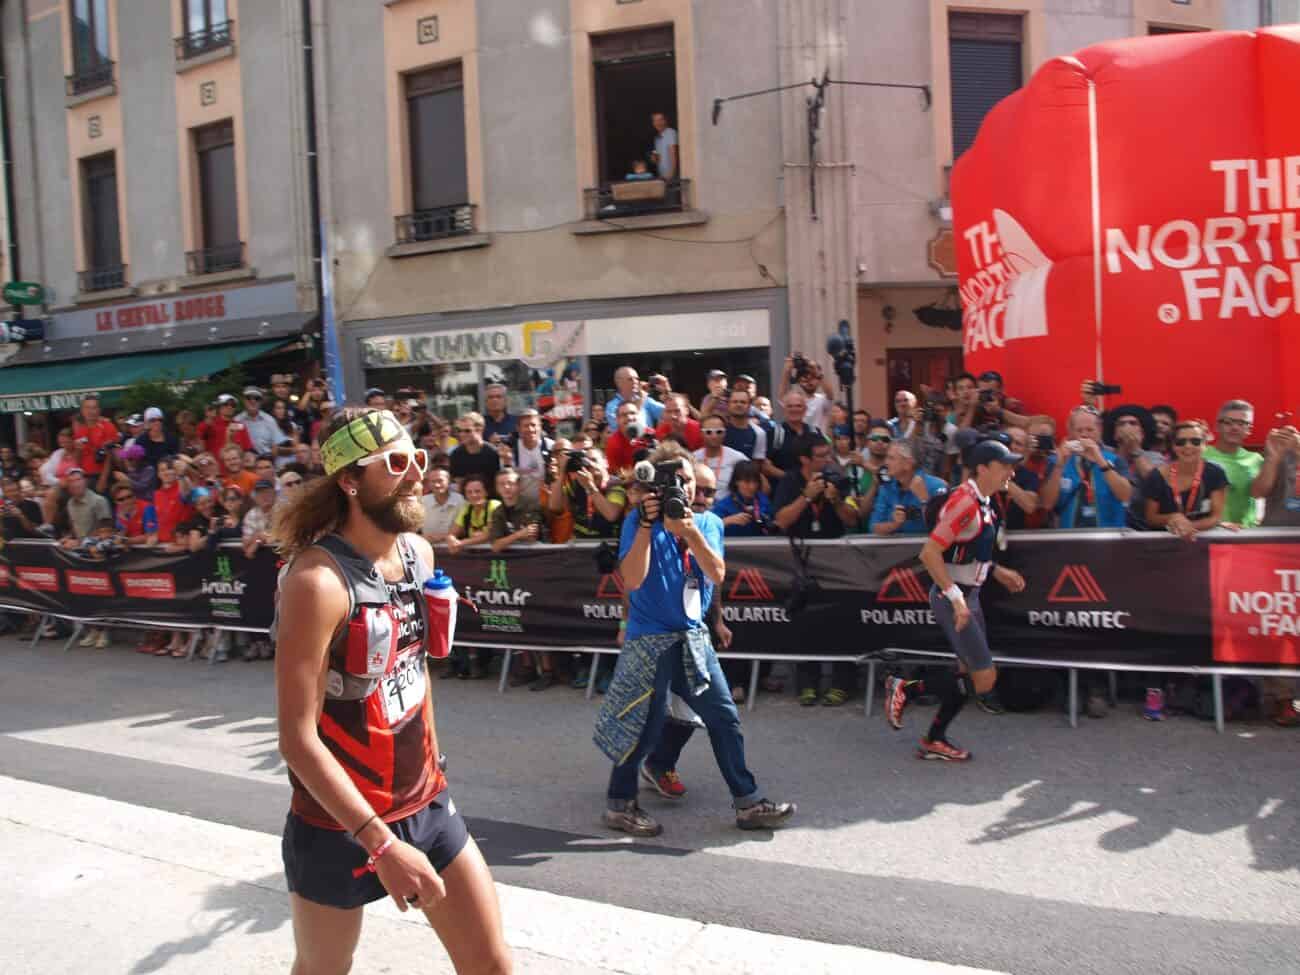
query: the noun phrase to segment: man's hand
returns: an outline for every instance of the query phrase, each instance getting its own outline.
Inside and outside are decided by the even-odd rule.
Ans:
[[[1001,566],[995,566],[994,575],[1002,585],[1012,593],[1019,593],[1025,591],[1026,583],[1022,575],[1017,571]]]
[[[907,522],[907,513],[906,508],[902,505],[896,505],[893,512],[892,518],[892,522],[896,528],[902,527]]]
[[[1188,540],[1193,540],[1196,535],[1196,530],[1187,517],[1182,513],[1174,513],[1166,524],[1168,530],[1177,537]]]
[[[599,490],[595,480],[594,474],[589,468],[584,468],[574,473],[575,479],[583,489],[589,493],[594,493]]]
[[[1082,447],[1082,456],[1091,462],[1098,465],[1105,465],[1107,462],[1101,450],[1100,446],[1096,441],[1089,439],[1080,439],[1080,443]]]
[[[1117,447],[1119,452],[1126,457],[1130,457],[1140,452],[1142,445],[1142,438],[1141,433],[1130,428],[1126,428],[1117,434]]]
[[[445,884],[436,872],[426,854],[401,840],[395,839],[393,847],[375,862],[376,875],[400,911],[404,912],[411,906],[424,910],[434,907],[446,897]],[[415,897],[414,903],[408,902],[407,897]]]
[[[930,494],[929,489],[923,477],[918,473],[913,478],[909,485],[909,491],[919,499],[924,502],[929,500]]]
[[[496,451],[500,459],[505,466],[509,466],[513,465],[513,455],[509,444],[502,441],[496,443]]]
[[[748,512],[739,512],[723,519],[724,525],[738,526],[742,527],[750,524],[753,520],[752,514]]]
[[[810,480],[803,490],[803,496],[810,501],[814,501],[822,497],[828,486],[824,480],[819,477]]]
[[[1081,384],[1080,391],[1081,401],[1084,405],[1095,406],[1097,398],[1095,394],[1091,391],[1096,380],[1090,379],[1086,379]]]
[[[841,498],[838,488],[834,484],[827,482],[824,488],[824,498],[833,505],[840,504]]]
[[[463,545],[462,540],[453,535],[448,535],[446,539],[446,546],[450,554],[458,554]]]
[[[660,514],[660,498],[655,494],[649,494],[641,503],[642,518],[647,521],[653,521],[657,520]]]
[[[719,644],[725,651],[731,647],[733,636],[733,632],[721,618],[715,625],[715,629]]]
[[[952,603],[955,630],[960,631],[964,630],[969,623],[971,618],[971,613],[964,599]]]
[[[1300,433],[1295,426],[1277,427],[1270,431],[1266,440],[1266,452],[1268,456],[1280,458],[1286,454],[1300,452]]]
[[[684,539],[694,533],[698,533],[698,529],[694,522],[692,513],[688,508],[682,519],[664,518],[665,528],[675,537]]]

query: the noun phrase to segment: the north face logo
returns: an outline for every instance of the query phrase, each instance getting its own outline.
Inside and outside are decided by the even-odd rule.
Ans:
[[[964,235],[978,269],[961,288],[964,310],[965,352],[969,354],[982,348],[1001,347],[1009,340],[1048,336],[1047,287],[1053,264],[1022,225],[1007,211],[995,209],[991,228],[987,221],[969,227]]]
[[[773,601],[775,597],[772,591],[759,571],[754,569],[745,569],[740,571],[727,596],[729,601]]]
[[[1046,598],[1049,603],[1103,603],[1108,601],[1106,595],[1087,566],[1081,564],[1065,566]]]
[[[928,603],[927,593],[914,570],[906,568],[894,568],[886,577],[876,597],[876,603]]]

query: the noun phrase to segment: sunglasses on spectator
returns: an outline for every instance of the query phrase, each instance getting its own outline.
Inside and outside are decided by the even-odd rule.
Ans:
[[[1200,446],[1204,444],[1204,439],[1199,437],[1181,437],[1174,440],[1175,446]]]
[[[892,442],[892,437],[888,435],[871,435],[867,438],[869,442],[875,442],[888,443]]]
[[[701,431],[703,435],[710,436],[708,435],[720,436],[725,435],[725,429],[719,428],[705,428]]]
[[[1234,426],[1249,427],[1252,425],[1252,421],[1245,419],[1228,417],[1224,417],[1219,420],[1220,425],[1227,425]]]
[[[717,489],[712,487],[708,487],[696,486],[696,494],[706,497],[716,496],[717,492]]]
[[[378,463],[381,459],[385,462],[388,473],[393,476],[403,476],[413,463],[420,474],[424,474],[428,468],[429,456],[427,451],[421,448],[410,450],[403,448],[398,448],[369,456],[357,462],[357,466],[364,467]]]

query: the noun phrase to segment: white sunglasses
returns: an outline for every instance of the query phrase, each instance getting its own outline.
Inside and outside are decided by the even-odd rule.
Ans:
[[[398,447],[371,455],[356,462],[358,467],[366,467],[384,460],[389,474],[393,476],[401,476],[406,474],[412,463],[422,476],[429,466],[429,455],[425,449],[417,448]]]

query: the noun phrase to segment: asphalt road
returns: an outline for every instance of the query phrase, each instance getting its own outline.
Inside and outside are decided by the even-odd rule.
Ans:
[[[596,706],[568,688],[498,695],[490,682],[439,681],[435,687],[440,738],[450,756],[452,789],[499,882],[705,922],[1016,973],[1123,973],[1286,972],[1300,970],[1300,793],[1296,773],[1300,735],[1265,725],[1231,725],[1224,736],[1194,718],[1145,723],[1127,708],[1072,731],[1058,713],[992,717],[968,708],[952,733],[978,757],[965,767],[915,761],[911,749],[929,714],[918,708],[904,733],[892,733],[878,715],[866,721],[859,708],[801,710],[791,697],[767,698],[743,720],[750,763],[770,797],[800,802],[796,825],[776,834],[741,833],[731,824],[726,793],[703,735],[690,745],[680,768],[691,793],[678,807],[644,795],[643,804],[666,823],[663,837],[637,843],[604,832],[598,823],[608,766],[589,740]],[[271,669],[267,663],[208,665],[140,656],[122,649],[69,652],[0,639],[0,774],[278,835],[289,793],[276,747]]]

